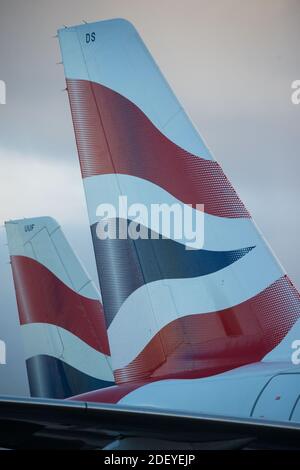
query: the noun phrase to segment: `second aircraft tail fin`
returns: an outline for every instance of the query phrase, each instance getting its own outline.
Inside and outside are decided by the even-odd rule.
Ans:
[[[20,322],[24,341],[27,371],[31,394],[36,397],[63,398],[111,385],[114,382],[110,362],[110,354],[102,306],[99,293],[67,241],[58,223],[49,216],[29,219],[6,221],[6,229]]]

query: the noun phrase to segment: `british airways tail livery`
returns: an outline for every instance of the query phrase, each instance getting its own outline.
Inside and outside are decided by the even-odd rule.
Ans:
[[[299,369],[291,360],[294,340],[300,339],[300,299],[299,294],[259,233],[249,213],[173,93],[132,24],[122,18],[60,29],[59,36],[78,151],[85,190],[115,378],[117,386],[77,397],[78,400],[105,402],[236,416],[300,420],[300,380]],[[128,205],[141,204],[150,214],[153,203],[185,209],[193,216],[202,211],[204,226],[204,243],[190,250],[188,237],[179,240],[167,235],[163,224],[158,228],[147,216],[138,224],[129,212],[126,219],[116,216],[116,226],[126,223],[134,233],[143,232],[146,237],[98,237],[99,205],[104,203],[116,208],[121,197],[126,197]]]
[[[65,398],[80,393],[102,388],[113,384],[113,376],[110,363],[110,354],[100,295],[68,243],[58,223],[50,217],[41,217],[6,222],[6,229],[17,302],[26,358],[26,363],[31,396],[50,398]]]

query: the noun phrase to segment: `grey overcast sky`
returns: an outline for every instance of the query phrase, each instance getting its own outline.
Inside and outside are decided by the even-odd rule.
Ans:
[[[134,23],[174,90],[234,185],[295,284],[300,288],[300,219],[299,156],[300,107],[291,103],[291,82],[300,78],[300,0],[294,0],[79,0],[0,0],[0,78],[7,83],[7,104],[0,107],[0,224],[6,219],[44,215],[55,216],[63,227],[68,238],[95,280],[96,276],[84,199],[67,96],[62,90],[65,86],[62,66],[55,64],[61,60],[57,40],[53,38],[59,26],[122,16]],[[27,394],[28,390],[17,314],[4,229],[0,228],[0,338],[7,342],[7,366],[0,366],[0,394]]]

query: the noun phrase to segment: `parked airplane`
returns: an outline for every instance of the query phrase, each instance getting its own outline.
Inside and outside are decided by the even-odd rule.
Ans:
[[[114,381],[110,361],[110,354],[100,294],[71,248],[58,223],[50,217],[29,218],[9,221],[5,224],[21,328],[25,351],[26,363],[31,396],[49,398],[62,398],[112,385]]]
[[[300,417],[300,368],[292,363],[292,343],[300,337],[300,296],[257,229],[250,215],[174,95],[132,24],[124,20],[116,19],[61,29],[58,33],[62,54],[81,169],[83,177],[116,386],[74,396],[71,401],[50,402],[6,399],[0,402],[0,421],[20,420],[32,439],[61,439],[63,443],[81,440],[85,445],[111,448],[190,448],[225,448],[235,448],[258,444],[266,447],[275,445],[299,447]],[[97,206],[104,202],[116,207],[119,196],[125,195],[130,203],[142,203],[150,212],[152,203],[184,206],[191,205],[190,211],[198,211],[197,204],[204,204],[205,240],[203,248],[185,250],[189,240],[166,238],[163,230],[148,239],[123,238],[100,240],[97,234]],[[135,229],[152,234],[157,231],[146,218],[142,228],[140,222]],[[131,224],[130,215],[126,223]]]

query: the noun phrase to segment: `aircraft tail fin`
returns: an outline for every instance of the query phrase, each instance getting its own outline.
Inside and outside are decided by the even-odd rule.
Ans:
[[[210,375],[263,359],[276,347],[296,324],[300,314],[300,301],[298,293],[275,258],[253,222],[249,213],[179,103],[132,24],[124,20],[116,19],[62,29],[58,31],[87,203],[115,376],[117,383],[180,377],[190,378]],[[204,225],[204,244],[202,236],[191,248],[191,240],[185,232],[179,239],[169,232],[164,224],[159,225],[151,218],[153,206],[158,204],[173,208],[193,218],[202,214]],[[103,219],[99,205],[117,209],[107,217],[107,221],[116,221],[115,228],[128,225],[128,236],[104,236],[100,229]],[[129,210],[120,213],[118,204],[124,196]],[[137,203],[147,211],[137,218]]]
[[[9,221],[5,223],[22,335],[24,340],[25,356],[31,395],[36,397],[63,398],[85,391],[89,391],[111,385],[113,380],[110,362],[110,354],[100,295],[97,289],[87,274],[65,237],[58,223],[50,217],[35,218]]]

